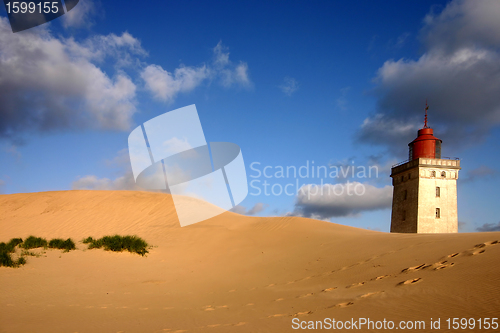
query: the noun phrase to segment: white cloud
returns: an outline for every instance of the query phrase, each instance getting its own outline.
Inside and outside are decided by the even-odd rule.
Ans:
[[[394,46],[397,48],[401,48],[403,46],[410,35],[410,33],[406,32],[405,32],[398,37]]]
[[[7,143],[8,144],[3,145],[2,150],[7,153],[11,155],[16,158],[17,162],[18,160],[19,162],[22,157],[21,151],[20,153],[16,145]]]
[[[78,5],[73,8],[62,17],[63,21],[63,26],[67,28],[72,27],[76,28],[87,27],[91,26],[93,23],[91,17],[96,13],[97,9],[96,3],[92,0],[83,0],[79,1]]]
[[[136,110],[136,86],[133,79],[125,71],[140,75],[146,87],[156,98],[166,101],[172,101],[178,93],[191,91],[205,81],[217,80],[222,85],[228,87],[233,85],[250,86],[247,63],[233,64],[229,59],[229,54],[220,42],[214,49],[214,58],[208,66],[204,64],[198,67],[180,66],[171,73],[156,64],[145,65],[140,59],[148,54],[142,47],[140,41],[127,32],[121,34],[95,35],[82,41],[54,36],[47,27],[42,27],[17,34],[12,33],[6,18],[0,17],[0,119],[0,137],[7,138],[14,142],[22,142],[23,133],[28,130],[32,133],[69,129],[129,130],[133,122],[132,117]],[[110,75],[99,66],[112,63],[114,72]],[[83,4],[76,5],[75,10]]]
[[[213,48],[214,60],[214,65],[218,68],[223,68],[227,66],[230,63],[229,58],[229,54],[228,49],[227,47],[223,45],[221,41],[219,41],[217,45]]]
[[[31,132],[42,132],[56,129],[77,128],[96,128],[110,130],[128,130],[132,122],[132,115],[136,112],[135,101],[136,86],[123,71],[118,71],[112,78],[95,64],[108,56],[113,57],[124,54],[134,56],[144,52],[135,38],[125,32],[122,36],[111,35],[98,36],[79,43],[74,40],[55,37],[48,30],[36,29],[20,34],[12,34],[6,18],[0,17],[0,71],[1,75],[0,86],[0,118],[0,137],[14,138],[28,128]]]
[[[345,87],[341,89],[340,90],[340,96],[336,101],[337,107],[343,111],[347,110],[347,106],[348,102],[347,98],[347,94],[351,88],[352,87]]]
[[[246,62],[241,62],[237,65],[233,64],[229,58],[229,51],[220,41],[213,50],[213,59],[208,65],[204,64],[197,67],[182,65],[172,73],[157,65],[148,65],[141,73],[141,78],[144,80],[146,89],[150,91],[155,98],[167,102],[173,101],[180,92],[185,93],[193,90],[204,82],[205,80],[210,81],[214,80],[219,82],[223,86],[227,88],[236,85],[247,87],[251,86],[251,82],[248,74],[248,66]]]
[[[408,131],[413,123],[422,128],[425,99],[429,100],[429,124],[436,130],[436,134],[447,146],[469,144],[481,139],[494,127],[500,125],[500,46],[500,1],[490,1],[456,0],[449,3],[441,13],[437,14],[432,13],[426,16],[421,34],[426,49],[424,54],[417,60],[407,59],[387,60],[378,71],[374,81],[377,85],[373,92],[378,99],[378,113],[365,120],[358,133],[358,139],[366,143],[386,145],[392,153],[402,141],[409,142]],[[417,136],[415,131],[412,136]]]
[[[192,90],[200,84],[205,79],[209,77],[209,72],[206,66],[202,66],[197,68],[193,67],[182,67],[175,69],[174,73],[171,73],[165,70],[159,65],[148,65],[141,74],[142,79],[145,80],[146,88],[152,92],[155,98],[165,101],[169,101],[174,99],[179,92],[187,92]]]
[[[132,172],[128,149],[121,149],[113,159],[105,161],[107,167],[115,170],[116,178],[99,177],[95,175],[86,175],[82,177],[78,177],[71,185],[72,189],[81,190],[129,190],[154,191],[165,188],[161,188],[165,183],[165,179],[163,171],[163,167],[161,163],[156,163],[154,166],[147,169],[139,176],[136,183]],[[184,182],[191,179],[189,173],[175,165],[170,166],[166,166],[170,184]],[[181,140],[179,144],[183,144]]]
[[[291,96],[294,92],[298,90],[299,86],[299,85],[296,79],[290,77],[286,77],[285,76],[284,81],[279,87],[282,91],[284,93],[289,96]]]
[[[178,139],[180,138],[174,137],[162,143],[165,152],[172,154],[174,154],[180,152],[184,152],[193,148],[189,143],[186,138]]]
[[[77,190],[143,190],[136,185],[131,174],[127,174],[127,175],[119,177],[113,180],[106,178],[99,178],[94,175],[89,175],[79,178],[72,183],[72,189]]]
[[[364,211],[370,211],[390,208],[392,203],[392,186],[386,186],[381,189],[365,183],[353,182],[346,182],[344,183],[318,185],[312,184],[304,185],[299,190],[296,200],[294,212],[288,215],[308,217],[320,219],[329,219],[333,217],[350,216],[354,216]]]

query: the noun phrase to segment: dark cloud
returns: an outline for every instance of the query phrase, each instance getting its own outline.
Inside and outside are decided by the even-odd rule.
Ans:
[[[492,178],[496,176],[498,172],[497,171],[486,166],[483,165],[471,170],[467,172],[465,177],[462,180],[462,182],[470,182],[475,181],[481,179],[485,179]]]
[[[329,219],[333,217],[354,216],[364,211],[370,211],[390,208],[392,203],[392,186],[386,186],[382,188],[378,188],[371,185],[357,182],[346,182],[346,183],[318,185],[306,185],[300,188],[296,201],[294,212],[287,214],[294,216],[300,216],[321,219]]]
[[[465,232],[467,225],[467,223],[466,222],[458,221],[458,231],[461,232]]]
[[[425,26],[422,30],[422,39],[426,52],[417,60],[400,59],[386,61],[378,71],[374,81],[376,86],[371,93],[377,98],[377,113],[364,121],[356,137],[359,142],[387,147],[393,154],[403,158],[406,150],[401,148],[401,142],[409,143],[416,135],[416,129],[423,127],[423,116],[426,98],[429,102],[429,125],[435,129],[436,136],[443,140],[447,148],[465,144],[473,144],[483,139],[490,129],[500,124],[500,44],[500,1],[453,1],[439,14],[428,14],[424,21]]]
[[[231,211],[236,213],[238,214],[252,216],[257,214],[267,208],[269,206],[266,204],[262,203],[258,202],[260,203],[257,203],[251,208],[247,210],[246,207],[240,205],[236,205]]]
[[[500,44],[500,4],[498,0],[456,0],[449,3],[442,12],[438,13],[430,12],[424,19],[425,26],[422,30],[422,40],[429,49],[435,49],[450,54],[464,48],[487,48],[492,47],[497,49]]]
[[[13,139],[22,137],[23,132],[43,132],[71,128],[95,128],[117,130],[124,130],[129,128],[132,122],[131,117],[136,110],[134,103],[136,87],[130,78],[120,71],[112,78],[96,65],[108,56],[117,59],[129,59],[131,55],[144,54],[139,41],[127,33],[120,35],[97,36],[80,43],[74,40],[55,37],[47,29],[41,28],[13,34],[6,18],[0,17],[0,116],[0,137]]]
[[[479,226],[476,230],[481,232],[485,232],[500,231],[500,221],[496,224],[492,223],[488,223],[484,224],[480,227]]]

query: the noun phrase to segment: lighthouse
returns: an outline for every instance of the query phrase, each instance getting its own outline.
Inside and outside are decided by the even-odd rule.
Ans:
[[[460,167],[460,160],[441,157],[441,147],[442,141],[434,136],[433,129],[427,126],[427,113],[428,107],[426,102],[424,125],[418,132],[417,138],[408,144],[409,148],[409,159],[393,166],[391,170],[391,175],[393,187],[393,195],[391,225],[391,232],[402,233],[454,233],[458,231],[457,203],[457,188],[456,184]]]

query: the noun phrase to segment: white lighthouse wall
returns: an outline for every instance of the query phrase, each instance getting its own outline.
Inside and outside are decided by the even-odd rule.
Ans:
[[[391,223],[391,232],[404,233],[454,233],[458,231],[457,197],[457,189],[456,184],[460,167],[460,160],[419,158],[392,168],[391,176],[393,180],[393,197]],[[436,196],[436,187],[440,187],[440,197]],[[436,218],[436,208],[440,208],[440,216]],[[441,176],[443,171],[445,175]]]
[[[458,170],[439,167],[425,167],[419,166],[418,200],[417,229],[417,233],[453,233],[458,232],[457,195],[457,191],[456,182],[458,178]],[[440,197],[436,196],[436,187],[440,187]],[[438,207],[440,211],[440,216],[436,217],[436,210]],[[441,176],[442,172],[446,173],[444,177]],[[435,171],[435,176],[432,175]]]
[[[418,203],[418,172],[416,167],[399,174],[393,178],[393,197],[391,223],[391,232],[404,233],[417,233],[418,231],[417,227]]]

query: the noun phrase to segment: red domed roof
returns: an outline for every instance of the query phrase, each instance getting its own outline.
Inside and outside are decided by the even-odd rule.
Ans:
[[[442,142],[443,141],[433,136],[433,129],[431,128],[423,128],[419,130],[418,131],[418,137],[411,142],[410,144],[418,141],[429,140],[438,140]]]
[[[419,158],[441,158],[441,146],[442,140],[439,139],[433,136],[433,129],[427,126],[427,113],[428,107],[426,101],[425,116],[424,126],[422,129],[418,130],[418,134],[417,138],[408,144],[409,148],[409,159],[412,160]]]

